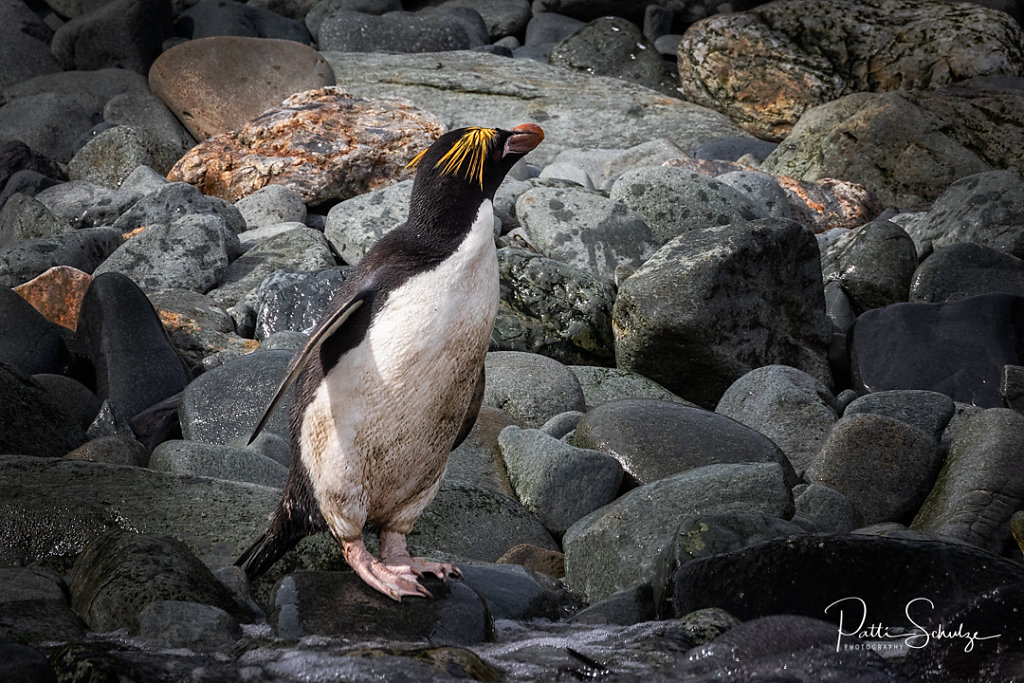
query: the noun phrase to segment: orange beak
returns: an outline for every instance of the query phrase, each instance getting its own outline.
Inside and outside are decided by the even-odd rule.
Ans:
[[[512,129],[513,135],[506,140],[505,148],[506,152],[525,154],[536,148],[543,140],[545,135],[541,127],[533,123],[525,123],[517,126]]]

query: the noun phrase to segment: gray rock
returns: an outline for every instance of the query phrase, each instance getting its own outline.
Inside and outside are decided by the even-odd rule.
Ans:
[[[807,468],[806,477],[810,483],[821,483],[842,493],[862,515],[866,524],[887,521],[909,521],[928,495],[942,462],[942,456],[933,437],[919,429],[895,418],[882,415],[854,414],[845,416],[836,422],[824,443],[818,458]]]
[[[179,15],[176,19],[175,24],[179,34],[192,39],[224,35],[232,35],[284,39],[306,44],[311,42],[310,36],[302,22],[287,18],[267,9],[231,0],[200,0]]]
[[[322,50],[349,52],[372,52],[427,53],[470,49],[490,42],[487,27],[478,13],[470,8],[429,7],[417,12],[390,12],[380,16],[343,10],[333,12],[324,17],[319,27],[317,39]]]
[[[146,164],[165,176],[176,161],[195,145],[196,141],[160,99],[146,91],[145,93],[126,93],[114,96],[104,106],[104,120],[115,125],[128,127],[136,132],[151,155],[153,162]]]
[[[665,162],[672,159],[677,159],[688,156],[687,152],[669,138],[660,137],[635,145],[624,150],[616,150],[610,154],[608,158],[604,159],[599,174],[595,174],[595,182],[601,190],[608,190],[623,173],[634,168],[660,166]]]
[[[145,74],[154,60],[159,55],[162,43],[171,33],[172,8],[170,0],[112,0],[63,24],[54,34],[52,48],[54,56],[65,70],[77,69],[88,70],[118,67],[130,69]]]
[[[280,269],[299,272],[314,272],[335,267],[336,261],[323,234],[310,228],[298,228],[271,238],[253,248],[231,263],[225,271],[217,287],[209,292],[210,297],[221,306],[227,307],[244,302],[255,310],[257,298],[255,289],[269,276]]]
[[[40,75],[59,71],[60,67],[52,56],[49,44],[52,37],[52,29],[28,5],[18,2],[5,2],[0,8],[0,92],[13,85]]]
[[[377,15],[402,10],[401,0],[319,0],[305,13],[304,23],[312,36],[317,36],[321,25],[325,17],[336,11],[349,11]]]
[[[908,301],[934,303],[958,300],[980,294],[999,291],[1024,296],[1024,261],[1001,251],[978,244],[968,242],[937,249],[922,262],[914,273]]]
[[[133,621],[145,606],[157,600],[185,600],[213,606],[241,617],[229,592],[181,541],[170,538],[158,538],[130,532],[118,532],[100,536],[87,545],[77,559],[71,573],[69,584],[72,606],[93,631],[105,631],[131,627]]]
[[[425,641],[431,644],[470,644],[484,641],[487,636],[487,618],[485,606],[479,597],[459,579],[453,579],[447,584],[429,579],[425,584],[440,599],[412,601],[396,605],[388,598],[370,588],[353,572],[320,572],[300,571],[289,575],[278,585],[274,597],[274,609],[270,621],[278,638],[297,639],[307,636],[327,636],[347,639],[397,641]],[[366,619],[366,614],[375,614],[374,619]]]
[[[238,235],[239,239],[240,249],[244,253],[263,243],[272,238],[297,229],[311,227],[306,224],[298,222],[285,222],[244,231]]]
[[[264,530],[267,518],[280,499],[280,490],[199,477],[156,472],[145,468],[51,458],[0,455],[0,475],[6,481],[18,483],[0,489],[0,530],[6,542],[0,547],[0,565],[21,566],[44,560],[67,569],[87,544],[113,530],[139,531],[154,536],[172,536],[180,539],[211,568],[232,564],[241,552]]]
[[[32,380],[38,385],[47,391],[50,397],[65,407],[83,429],[87,429],[99,410],[102,402],[93,391],[80,382],[64,375],[42,373],[32,375]]]
[[[824,354],[831,340],[831,324],[825,315],[817,244],[812,234],[800,224],[780,219],[765,219],[685,232],[666,245],[620,286],[613,311],[617,366],[647,376],[678,395],[707,407],[714,406],[730,384],[754,368],[775,363],[794,366],[829,385],[831,380]]]
[[[758,513],[783,518],[793,513],[793,503],[780,466],[773,464],[724,464],[701,467],[637,488],[577,522],[567,531],[563,540],[566,564],[565,586],[591,603],[604,598],[638,581],[651,581],[659,557],[672,541],[678,522],[685,516],[696,514]]]
[[[119,247],[94,271],[96,275],[108,272],[118,272],[131,277],[145,292],[178,287],[204,292],[217,283],[226,272],[231,258],[239,252],[237,236],[218,215],[186,215],[168,224],[153,223]]]
[[[183,183],[167,183],[146,194],[129,208],[113,223],[112,227],[122,232],[127,232],[156,223],[167,224],[187,215],[220,216],[226,226],[236,233],[244,230],[244,221],[237,210],[233,206],[215,198],[205,196],[196,187]]]
[[[150,459],[149,466],[152,470],[224,479],[239,482],[249,482],[275,488],[283,488],[288,475],[288,468],[269,457],[236,446],[209,444],[193,441],[172,440],[163,442],[154,450]]]
[[[635,23],[620,17],[606,16],[595,19],[558,43],[551,49],[548,60],[550,64],[591,74],[614,77],[644,86],[673,97],[679,96],[676,84],[660,55],[652,43],[645,38]]]
[[[528,352],[542,354],[565,363],[611,364],[614,357],[611,314],[615,294],[613,284],[593,274],[520,249],[503,248],[498,251],[500,286],[500,302],[491,345],[492,350]],[[560,296],[552,297],[551,292],[561,292]]]
[[[707,175],[674,167],[653,166],[633,169],[622,174],[610,188],[609,197],[626,205],[644,218],[659,243],[664,244],[685,232],[710,227],[730,224],[743,220],[751,220],[769,217],[767,208],[757,204],[745,194]]]
[[[148,604],[138,612],[131,630],[131,634],[159,647],[168,648],[194,648],[202,650],[232,647],[242,636],[242,630],[237,620],[221,608],[184,600],[156,600]]]
[[[4,206],[9,198],[17,193],[31,197],[35,197],[44,190],[62,183],[53,178],[37,171],[29,169],[20,169],[10,174],[5,184],[0,189],[0,209]]]
[[[307,211],[301,196],[296,190],[282,185],[270,184],[235,202],[236,207],[245,221],[247,231],[288,222],[302,223],[305,219]]]
[[[67,453],[64,457],[69,459],[108,463],[118,465],[126,465],[143,467],[147,466],[150,460],[150,454],[146,447],[136,439],[133,434],[115,434],[93,438],[77,448]]]
[[[715,411],[767,436],[783,451],[800,476],[815,458],[837,418],[832,395],[826,386],[803,371],[785,365],[771,365],[754,369],[737,380],[728,388],[719,401]]]
[[[544,167],[538,177],[541,178],[552,178],[562,180],[566,180],[579,185],[588,190],[593,189],[593,183],[588,173],[582,168],[569,162],[556,160]]]
[[[523,36],[531,16],[531,9],[529,0],[446,0],[442,5],[447,8],[454,7],[465,7],[470,8],[478,12],[487,27],[489,37],[492,43],[506,37]]]
[[[847,533],[863,525],[864,521],[863,517],[843,494],[828,486],[818,483],[808,485],[801,485],[793,489],[795,509],[793,521],[806,520],[812,523],[817,530],[828,533]]]
[[[92,136],[75,154],[68,163],[68,174],[72,180],[83,180],[113,188],[119,187],[132,170],[141,165],[157,167],[166,167],[169,160],[166,155],[162,155],[136,130],[127,126],[116,126],[106,128]]]
[[[686,405],[696,406],[677,396],[655,382],[641,375],[622,369],[593,366],[571,365],[570,369],[580,382],[587,411],[604,403],[615,400],[631,398],[643,398],[680,403]]]
[[[1024,473],[1019,466],[1024,453],[1024,442],[1020,437],[1024,422],[1024,416],[1008,409],[994,408],[977,413],[965,419],[950,443],[948,454],[935,484],[910,526],[914,529],[936,533],[962,540],[999,554],[1010,540],[1009,520],[1024,498]]]
[[[278,332],[289,330],[309,334],[322,317],[325,310],[345,279],[345,273],[339,269],[330,269],[309,273],[288,273],[280,270],[267,277],[259,286],[255,335],[256,339],[263,340]]]
[[[120,215],[134,204],[140,198],[140,194],[129,189],[116,190],[100,185],[84,181],[68,181],[43,190],[34,197],[47,208],[52,214],[76,229],[112,225]]]
[[[627,625],[656,620],[656,607],[650,585],[643,583],[638,583],[622,589],[574,614],[571,619],[572,623],[581,624],[620,624]]]
[[[584,516],[615,499],[622,477],[622,468],[615,458],[602,452],[570,446],[539,430],[511,426],[503,429],[499,437],[499,443],[511,483],[519,499],[556,538],[561,537],[570,526]]]
[[[683,150],[693,149],[702,141],[713,137],[742,134],[736,126],[718,113],[675,99],[667,101],[662,95],[617,79],[591,76],[534,62],[463,51],[442,54],[416,55],[324,52],[323,56],[334,68],[338,85],[355,95],[373,97],[400,96],[437,115],[452,128],[482,123],[508,129],[524,122],[538,120],[546,132],[545,143],[529,154],[531,163],[545,165],[564,149],[608,148],[608,131],[615,131],[616,146],[624,148],[666,136]],[[540,20],[540,14],[531,20],[531,25]]]
[[[525,543],[556,551],[558,545],[541,523],[517,501],[472,485],[458,482],[443,482],[436,497],[417,520],[414,528],[408,537],[409,546],[414,554],[431,553],[494,562],[511,548]]]
[[[790,463],[776,445],[759,433],[730,419],[696,407],[650,399],[623,399],[605,403],[589,411],[576,427],[572,442],[577,447],[597,450],[612,456],[620,462],[630,485],[643,485],[703,466],[724,463],[777,463],[782,467],[787,485],[795,485],[798,480]]]
[[[858,398],[850,403],[843,412],[843,416],[861,413],[868,413],[884,415],[895,418],[920,429],[938,441],[955,412],[954,401],[947,396],[937,392],[918,390],[890,390],[870,393]]]
[[[79,640],[85,636],[86,627],[72,610],[66,594],[67,587],[59,574],[39,567],[4,567],[0,572],[0,637],[25,643],[38,643],[57,640]],[[7,672],[0,669],[0,675],[9,676]],[[23,680],[43,680],[32,677]]]
[[[485,404],[503,410],[526,427],[538,428],[553,416],[569,410],[584,410],[583,394],[579,382],[569,369],[555,360],[535,354],[511,351],[488,352],[485,366],[487,379],[484,400]]]
[[[485,563],[475,561],[459,562],[464,583],[474,590],[484,602],[494,619],[527,620],[550,615],[551,608],[556,604],[555,596],[530,572],[520,565]]]
[[[620,266],[638,267],[652,255],[661,244],[654,236],[642,218],[623,204],[581,189],[538,187],[521,194],[516,203],[516,214],[531,243],[546,256],[610,280],[614,278],[615,269]]]
[[[837,281],[825,283],[824,290],[826,315],[832,323],[834,330],[840,334],[846,334],[857,318],[850,299]]]
[[[909,235],[896,224],[884,219],[878,219],[848,232],[822,254],[822,274],[825,282],[838,281],[858,312],[905,301],[908,297],[911,281],[918,265],[917,252]]]
[[[11,247],[22,241],[30,239],[55,237],[72,231],[74,228],[70,223],[55,216],[48,208],[35,198],[16,193],[10,197],[0,210],[0,249]]]
[[[695,150],[693,156],[697,159],[708,159],[734,162],[745,156],[749,155],[761,162],[777,148],[777,143],[746,136],[741,137],[723,137],[709,140]]]
[[[1019,412],[1024,408],[1024,367],[1017,365],[1008,365],[1003,366],[1000,384],[1000,391],[1008,407]]]
[[[964,177],[951,184],[936,200],[920,221],[915,222],[912,236],[920,251],[926,253],[931,249],[937,249],[963,243],[973,243],[992,248],[1019,258],[1024,257],[1024,177],[1010,170],[994,170]]]
[[[581,420],[585,413],[578,411],[566,411],[551,418],[540,427],[540,431],[556,439],[560,439],[573,431]]]
[[[101,118],[101,110],[97,107],[85,107],[73,95],[45,92],[14,98],[0,106],[0,140],[20,140],[36,152],[59,163],[68,163],[80,145],[80,141]]]
[[[0,385],[4,389],[0,394],[0,414],[3,426],[0,430],[0,452],[46,457],[60,457],[87,440],[84,431],[71,411],[57,399],[25,376],[15,372],[5,364],[0,364]]]
[[[413,181],[407,180],[345,200],[332,207],[328,213],[324,235],[346,264],[356,265],[369,249],[381,236],[407,219]]]
[[[30,280],[54,266],[67,265],[91,274],[112,253],[124,242],[121,233],[111,228],[102,227],[81,229],[55,237],[30,239],[0,251],[0,278],[6,277],[14,281],[7,283],[11,286]]]
[[[181,397],[179,412],[184,439],[211,444],[228,444],[240,439],[247,439],[277,387],[293,354],[287,351],[276,350],[243,356],[203,374],[188,384]],[[289,434],[288,420],[291,398],[290,390],[264,429],[287,438]]]
[[[509,498],[515,497],[498,444],[498,435],[506,427],[515,423],[504,411],[483,405],[471,430],[464,441],[449,454],[444,477],[445,481],[466,483]]]
[[[534,13],[527,24],[524,39],[524,44],[518,49],[514,50],[515,57],[547,62],[551,51],[557,43],[568,37],[584,26],[585,22],[554,12],[539,11]]]
[[[714,177],[716,180],[737,190],[744,194],[756,204],[762,206],[770,217],[787,218],[794,218],[788,195],[773,175],[753,170],[731,171]]]
[[[124,193],[128,195],[146,195],[158,191],[166,185],[170,183],[165,176],[158,173],[151,168],[143,165],[135,168],[122,182],[119,188]]]
[[[80,70],[62,71],[41,75],[18,83],[3,90],[3,98],[8,99],[44,93],[57,93],[73,97],[85,110],[101,112],[109,100],[115,96],[124,93],[146,93],[149,89],[146,76],[136,71],[120,68],[104,68],[93,70]]]

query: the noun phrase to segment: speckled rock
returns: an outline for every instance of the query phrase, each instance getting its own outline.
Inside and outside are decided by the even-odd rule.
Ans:
[[[535,354],[511,351],[488,352],[486,362],[486,385],[484,403],[503,410],[526,427],[538,428],[554,415],[570,410],[582,410],[584,406],[583,394],[579,382],[569,369],[555,360]]]
[[[25,240],[16,245],[0,251],[0,280],[10,286],[21,284],[38,276],[55,266],[69,266],[90,274],[124,242],[118,231],[105,227],[94,228],[85,228],[54,237]]]
[[[654,399],[696,406],[677,396],[655,382],[641,375],[619,368],[574,365],[569,367],[579,381],[583,391],[586,409],[589,410],[609,401],[623,399]]]
[[[287,468],[270,458],[239,447],[190,441],[170,440],[162,443],[154,449],[148,465],[153,470],[253,483],[283,489],[287,476]]]
[[[850,403],[843,412],[844,416],[860,413],[867,413],[885,415],[898,419],[920,429],[938,441],[955,412],[955,403],[947,396],[937,392],[913,390],[892,390],[875,392],[859,397]]]
[[[237,201],[235,205],[245,221],[247,231],[285,222],[303,222],[307,214],[306,207],[300,194],[293,189],[281,185],[271,184]]]
[[[381,236],[407,220],[413,181],[409,179],[382,188],[363,193],[337,203],[328,212],[324,235],[347,265],[356,265],[370,248]]]
[[[380,98],[365,99],[351,95],[338,88],[328,87],[295,94],[236,130],[209,138],[180,159],[168,175],[171,180],[189,182],[208,194],[235,201],[271,183],[281,184],[297,190],[308,205],[346,198],[391,184],[403,176],[407,161],[442,134],[442,127],[434,116],[406,102]]]
[[[261,341],[278,332],[288,330],[310,333],[322,317],[330,302],[344,281],[345,275],[341,269],[329,269],[310,273],[292,273],[277,271],[263,280],[258,289],[255,337]]]

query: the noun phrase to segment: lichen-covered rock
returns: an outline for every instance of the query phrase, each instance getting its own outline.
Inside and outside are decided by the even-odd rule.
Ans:
[[[235,201],[271,183],[281,184],[297,190],[308,205],[315,205],[334,199],[343,199],[388,185],[403,177],[406,163],[441,135],[443,128],[434,116],[404,101],[355,97],[335,87],[326,87],[295,94],[234,131],[212,137],[199,144],[175,164],[168,176],[171,180],[189,182],[208,194]]]
[[[746,12],[716,15],[689,27],[678,47],[680,82],[688,99],[721,111],[759,138],[782,139],[806,110],[852,92],[906,89],[932,89],[974,76],[1021,75],[1024,62],[1024,32],[1010,16],[975,3],[954,4],[934,1],[868,0],[824,6],[812,0],[777,0]]]

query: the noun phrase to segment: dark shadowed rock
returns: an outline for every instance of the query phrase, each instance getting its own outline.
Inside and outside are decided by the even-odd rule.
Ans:
[[[852,230],[841,237],[822,254],[822,274],[825,282],[839,282],[857,312],[907,301],[912,278],[918,265],[917,253],[913,241],[901,227],[887,220],[879,219]]]
[[[170,35],[172,11],[170,0],[113,0],[93,10],[68,21],[55,32],[52,44],[54,56],[65,70],[76,69],[85,70],[118,67],[145,73],[160,52],[162,42]]]
[[[869,311],[858,318],[848,336],[852,385],[861,393],[894,389],[920,389],[940,392],[958,401],[985,407],[1003,406],[999,383],[1003,365],[1021,363],[1017,339],[1022,337],[1021,327],[1024,322],[1024,299],[1006,294],[985,294],[954,302],[932,304],[916,303],[898,304]]]
[[[891,390],[871,393],[854,399],[845,409],[843,415],[847,416],[859,413],[869,413],[890,416],[920,429],[938,441],[955,411],[954,401],[947,396],[938,392],[915,390]]]
[[[26,282],[57,266],[69,266],[90,274],[124,242],[120,232],[107,227],[81,229],[54,237],[29,239],[0,252],[0,277],[14,285]]]
[[[191,39],[225,35],[235,35],[288,40],[307,44],[312,42],[303,22],[287,18],[267,9],[231,0],[201,0],[180,14],[175,20],[175,28],[179,34]]]
[[[0,443],[0,453],[30,455],[44,457],[61,457],[86,440],[84,429],[73,413],[61,401],[24,375],[14,371],[7,365],[0,363]]]
[[[53,571],[36,567],[0,568],[0,638],[15,640],[25,643],[35,643],[58,640],[78,640],[84,637],[87,628],[72,610],[67,595],[67,587],[62,577]],[[5,680],[34,681],[47,679],[31,677],[20,678],[0,668],[0,674]],[[0,661],[10,662],[4,652]]]
[[[26,376],[38,373],[60,372],[69,366],[71,359],[68,348],[60,327],[47,319],[24,298],[11,289],[0,287],[0,316],[4,323],[0,331],[0,363],[8,364]]]
[[[417,12],[392,12],[379,16],[359,12],[339,11],[328,14],[320,25],[317,36],[321,49],[342,52],[371,52],[428,53],[468,49],[489,43],[488,30],[479,14],[468,8],[429,7]]]
[[[936,303],[952,301],[990,292],[1004,292],[1024,297],[1024,261],[1001,251],[975,243],[961,243],[938,249],[926,258],[914,273],[908,300],[915,302]]]

